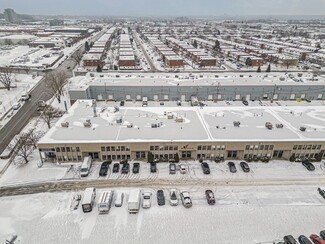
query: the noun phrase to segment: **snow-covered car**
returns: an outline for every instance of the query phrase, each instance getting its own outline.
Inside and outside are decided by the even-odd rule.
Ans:
[[[213,194],[212,190],[206,190],[205,193],[207,201],[209,205],[213,205],[215,204],[215,200],[214,193]]]
[[[180,173],[185,174],[186,174],[186,168],[185,164],[180,164]]]
[[[180,196],[184,207],[188,208],[192,207],[192,203],[189,192],[187,191],[181,191]]]
[[[29,95],[31,94],[23,94],[21,97],[21,101],[25,101],[29,100],[31,96]]]
[[[22,105],[18,102],[16,103],[12,106],[13,111],[14,110],[18,110],[21,106]]]
[[[178,204],[178,200],[177,196],[176,189],[171,189],[170,192],[170,205],[173,206],[177,206]]]
[[[150,208],[151,206],[151,197],[152,193],[148,191],[142,193],[143,195],[142,207],[145,209]]]

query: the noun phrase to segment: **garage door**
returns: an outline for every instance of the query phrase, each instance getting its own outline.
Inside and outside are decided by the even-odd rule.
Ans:
[[[185,101],[186,100],[186,96],[185,95],[181,95],[181,101]]]
[[[295,99],[295,94],[291,94],[290,97],[291,100]]]
[[[246,96],[246,101],[249,101],[251,96],[252,95],[248,94]]]
[[[158,95],[154,95],[154,100],[157,101],[159,100],[159,96]]]

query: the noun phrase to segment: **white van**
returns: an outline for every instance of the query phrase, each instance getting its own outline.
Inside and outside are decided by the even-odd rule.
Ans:
[[[86,188],[84,194],[82,202],[82,208],[84,213],[89,212],[91,212],[95,202],[96,194],[96,189],[94,188]]]
[[[147,105],[148,107],[148,98],[147,97],[143,97],[142,102],[142,106],[146,107]]]
[[[114,192],[112,191],[105,191],[101,193],[98,203],[98,209],[99,213],[108,213],[111,207],[111,205],[113,197]]]
[[[115,203],[115,207],[121,207],[123,204],[124,193],[123,192],[119,192],[116,197],[115,201],[114,205]]]
[[[81,167],[80,174],[83,178],[84,177],[88,176],[90,169],[92,165],[92,158],[90,156],[86,156],[86,158],[85,156]]]

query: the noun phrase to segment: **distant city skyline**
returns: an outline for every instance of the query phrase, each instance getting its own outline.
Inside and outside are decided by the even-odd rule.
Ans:
[[[201,1],[187,0],[166,0],[162,1],[152,0],[121,0],[117,1],[107,0],[92,0],[94,1],[84,0],[32,0],[28,1],[24,0],[0,0],[1,12],[6,8],[13,8],[17,13],[41,15],[90,15],[113,16],[147,16],[151,17],[158,16],[217,16],[228,15],[232,16],[255,15],[325,15],[325,0],[233,0],[229,1],[223,0],[205,0]]]

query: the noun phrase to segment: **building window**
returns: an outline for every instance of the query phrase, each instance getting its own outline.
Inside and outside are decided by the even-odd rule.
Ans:
[[[105,151],[105,147],[101,147],[101,151]]]
[[[121,151],[125,151],[125,146],[121,146]]]
[[[125,149],[126,147],[126,151],[130,151],[130,147],[126,146]]]
[[[154,151],[155,150],[154,146],[150,146],[150,151]]]
[[[264,145],[260,145],[260,150],[264,150]]]
[[[159,150],[159,146],[154,146],[154,150],[157,151]]]
[[[144,152],[136,152],[136,157],[137,159],[141,159],[146,158],[146,153]]]
[[[211,146],[207,146],[207,150],[211,150]]]
[[[211,149],[214,150],[216,150],[216,146],[214,145],[212,145]]]
[[[79,155],[76,157],[78,157],[78,161],[81,161],[82,159],[83,158]]]
[[[102,155],[102,160],[106,160],[107,159],[107,155]]]
[[[56,149],[56,152],[60,152],[60,148],[58,146]]]
[[[169,150],[173,150],[173,146],[169,146]]]
[[[229,155],[226,157],[231,158],[236,158],[237,156],[237,151],[228,151],[227,155]]]
[[[192,156],[191,155],[191,151],[182,151],[182,158],[191,158]]]
[[[247,159],[248,158],[248,154],[244,154],[244,159]]]
[[[274,146],[275,145],[270,145],[269,148],[269,150],[273,150]]]
[[[127,155],[127,159],[130,160],[131,156],[129,155]]]
[[[312,150],[315,150],[317,146],[318,145],[313,145],[312,148]]]
[[[306,150],[307,146],[308,145],[303,145],[302,149],[305,150]]]
[[[76,151],[75,147],[71,147],[71,151],[74,152]]]
[[[269,145],[265,145],[265,150],[269,150]]]
[[[317,150],[320,150],[321,149],[321,145],[317,145]]]
[[[310,150],[312,147],[312,145],[308,145],[307,148],[307,150]]]
[[[174,146],[174,150],[177,151],[178,150],[178,146]]]
[[[116,160],[116,155],[112,155],[112,160]]]
[[[297,150],[298,145],[294,145],[293,148],[293,150]]]
[[[168,150],[168,146],[164,146],[164,149],[165,151]]]
[[[108,145],[106,148],[106,151],[110,151],[110,147]]]
[[[298,145],[298,150],[301,150],[302,149],[302,145]]]
[[[283,154],[283,153],[282,149],[281,151],[276,151],[278,150],[274,151],[273,156],[273,157],[278,158],[282,158]]]
[[[80,147],[76,147],[76,151],[79,152],[80,152]]]
[[[204,144],[202,147],[202,150],[206,150],[206,146]]]
[[[68,152],[72,151],[70,149],[70,147],[66,147],[66,151]]]
[[[200,144],[197,148],[197,150],[202,150],[202,146]]]
[[[115,151],[115,146],[112,146],[111,149],[111,151]]]
[[[61,151],[64,152],[65,152],[65,147],[61,147]]]
[[[120,146],[117,146],[116,149],[116,151],[121,151],[120,148]]]

